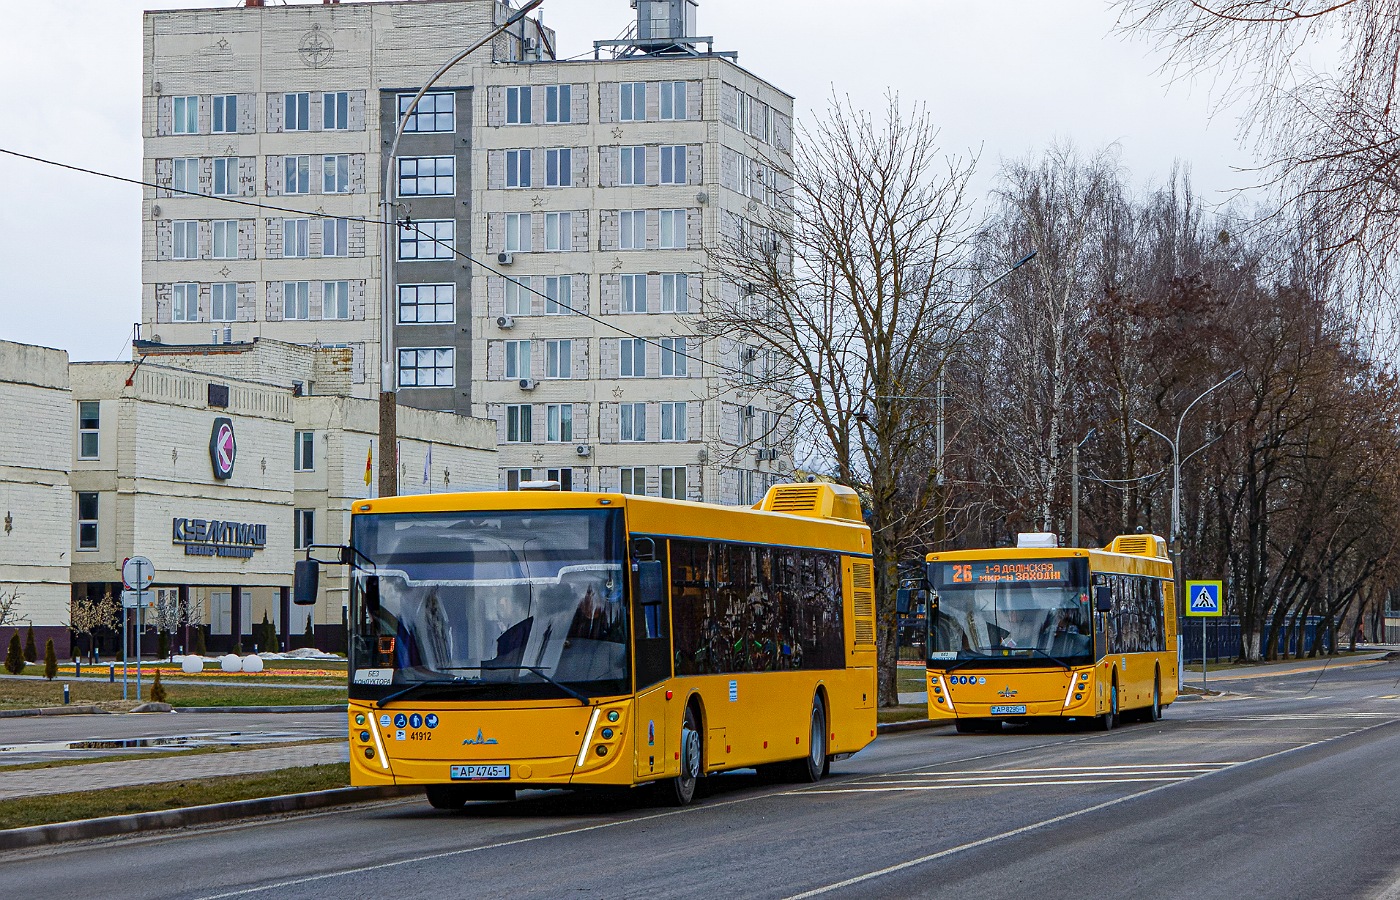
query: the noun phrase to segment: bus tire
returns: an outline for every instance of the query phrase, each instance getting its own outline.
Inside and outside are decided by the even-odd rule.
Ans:
[[[663,798],[670,806],[685,806],[692,802],[696,794],[697,786],[703,767],[703,745],[698,716],[693,705],[688,705],[686,709],[681,734],[680,771],[678,775],[662,783]]]
[[[1154,685],[1151,705],[1148,708],[1144,715],[1146,721],[1150,723],[1160,721],[1162,717],[1162,712],[1160,682],[1160,673],[1158,672],[1154,677]]]
[[[1101,731],[1109,731],[1120,724],[1119,689],[1116,674],[1110,687],[1110,704],[1109,711],[1098,717],[1098,726]]]
[[[808,753],[804,758],[790,762],[786,767],[788,780],[799,783],[814,783],[820,780],[829,769],[829,757],[827,751],[827,723],[825,707],[819,694],[814,699],[810,720]]]

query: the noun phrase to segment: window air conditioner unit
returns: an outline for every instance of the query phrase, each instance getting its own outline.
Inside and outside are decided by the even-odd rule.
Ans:
[[[539,48],[539,43],[537,39],[533,37],[525,37],[522,42],[522,45],[524,52],[529,53],[537,51]]]
[[[591,456],[591,445],[585,444],[579,444],[575,446],[575,451],[578,456],[585,458]]]
[[[523,378],[518,381],[519,389],[523,391],[531,391],[535,389],[537,383],[534,379]]]
[[[503,315],[496,318],[496,323],[499,328],[504,330],[513,328],[515,322],[512,316]]]
[[[509,252],[502,252],[497,254],[497,261],[498,265],[507,266],[513,264],[513,254]]]

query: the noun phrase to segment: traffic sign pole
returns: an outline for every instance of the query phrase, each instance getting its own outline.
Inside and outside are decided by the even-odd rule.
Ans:
[[[130,590],[123,592],[123,699],[127,699],[128,690],[127,635],[128,611],[133,604],[136,609],[136,629],[135,640],[137,681],[136,686],[136,700],[141,700],[142,677],[141,664],[141,632],[143,624],[143,616],[142,609],[146,602],[148,590],[154,579],[155,570],[149,559],[141,556],[136,556],[125,559],[122,566],[122,575],[124,586]],[[129,595],[134,595],[134,603],[128,605]]]
[[[138,557],[135,562],[138,596],[138,603],[136,611],[136,635],[135,639],[136,657],[136,672],[137,676],[136,689],[136,698],[139,703],[141,699],[142,678],[141,637],[143,617],[142,604],[144,600],[145,584],[142,577],[143,573],[142,559]]]
[[[1187,581],[1186,586],[1186,615],[1202,618],[1202,690],[1206,690],[1208,661],[1206,618],[1223,616],[1223,583],[1219,581]]]

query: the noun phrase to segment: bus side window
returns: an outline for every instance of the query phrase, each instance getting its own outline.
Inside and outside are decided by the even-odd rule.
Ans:
[[[638,690],[671,677],[671,646],[667,596],[668,590],[666,541],[641,538],[634,545],[634,550],[640,545],[647,551],[633,563],[632,585],[636,672],[636,686]]]

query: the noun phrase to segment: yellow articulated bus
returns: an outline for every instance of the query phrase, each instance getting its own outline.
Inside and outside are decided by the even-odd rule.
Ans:
[[[958,732],[971,732],[1023,720],[1071,719],[1089,721],[1107,731],[1129,714],[1154,722],[1177,695],[1176,615],[1172,566],[1161,537],[1140,534],[1118,536],[1105,550],[1056,547],[1053,535],[1022,535],[1017,547],[928,554],[926,562],[932,614],[928,617],[927,662],[928,714],[931,720],[954,720]]]
[[[353,785],[424,785],[432,806],[455,809],[474,799],[511,799],[519,788],[659,786],[670,803],[689,803],[703,775],[768,765],[796,780],[818,780],[833,759],[859,751],[876,736],[876,686],[871,538],[853,491],[830,484],[777,485],[752,509],[616,494],[538,490],[394,497],[356,502],[352,509],[352,545],[340,550],[339,562],[352,565],[349,643],[351,779]],[[298,561],[297,600],[314,598],[318,561]]]

